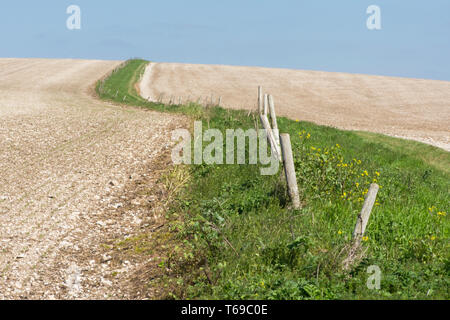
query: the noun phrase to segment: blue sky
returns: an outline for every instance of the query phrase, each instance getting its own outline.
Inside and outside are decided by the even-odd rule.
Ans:
[[[0,57],[27,57],[105,59],[127,59],[131,57],[140,57],[155,61],[260,66],[372,74],[445,80],[450,81],[450,0],[445,0],[291,0],[229,0],[225,1],[209,0],[167,0],[163,1],[143,0],[112,1],[102,0],[51,0],[29,1],[21,0],[9,1],[3,0],[0,5]],[[382,30],[372,32],[366,28],[366,10],[369,5],[377,5],[381,8]],[[81,7],[81,30],[67,30],[66,25],[66,9],[71,3]]]

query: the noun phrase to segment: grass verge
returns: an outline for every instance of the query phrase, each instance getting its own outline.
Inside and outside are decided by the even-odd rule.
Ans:
[[[258,165],[202,165],[188,167],[190,180],[175,196],[166,217],[171,221],[171,236],[176,240],[168,250],[169,254],[158,264],[167,276],[162,278],[167,289],[163,297],[204,299],[448,299],[450,272],[449,249],[449,186],[450,153],[424,144],[363,132],[353,132],[280,118],[279,123],[280,131],[290,133],[293,145],[296,168],[303,205],[301,211],[288,208],[283,183],[279,175],[268,177],[260,176]],[[97,93],[103,99],[164,112],[178,112],[204,122],[204,126],[222,130],[255,128],[256,116],[243,111],[226,110],[218,107],[206,108],[193,104],[181,106],[167,106],[146,101],[137,94],[135,85],[142,75],[147,62],[143,60],[132,60],[97,85]],[[375,182],[382,186],[364,241],[364,253],[349,271],[344,271],[341,266],[368,184]],[[370,290],[367,285],[371,275],[367,273],[368,267],[377,265],[381,271],[381,290]]]

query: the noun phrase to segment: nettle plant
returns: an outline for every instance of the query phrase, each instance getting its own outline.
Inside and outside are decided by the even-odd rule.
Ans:
[[[315,195],[316,197],[332,199],[337,198],[341,200],[362,203],[369,188],[371,183],[378,183],[380,175],[379,171],[370,172],[364,168],[361,160],[355,158],[350,161],[345,161],[341,147],[339,144],[329,147],[320,147],[311,145],[309,141],[311,137],[310,133],[303,130],[299,132],[299,139],[294,143],[295,163],[297,177],[299,184],[304,188],[306,193]],[[378,207],[379,202],[375,203]]]

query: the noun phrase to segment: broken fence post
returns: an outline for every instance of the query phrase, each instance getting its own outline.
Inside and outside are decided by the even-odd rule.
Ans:
[[[363,237],[374,205],[376,200],[377,194],[379,190],[379,186],[376,184],[372,184],[369,189],[365,199],[363,207],[358,217],[356,225],[353,234],[353,238],[357,240],[359,238]]]
[[[379,186],[376,184],[372,184],[370,187],[365,199],[362,210],[358,216],[357,222],[353,234],[353,242],[349,249],[346,259],[342,263],[344,270],[348,270],[365,254],[360,252],[361,244],[370,216],[372,210],[376,200],[377,194],[379,190]]]

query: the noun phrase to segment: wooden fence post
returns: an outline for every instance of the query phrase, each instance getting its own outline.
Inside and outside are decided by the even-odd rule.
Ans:
[[[342,264],[344,270],[349,270],[354,263],[362,258],[365,252],[360,252],[361,242],[363,238],[374,204],[376,200],[377,194],[379,190],[379,186],[376,184],[372,184],[370,187],[365,199],[362,210],[358,216],[357,222],[353,234],[353,242],[351,246],[349,246],[347,257],[343,260]]]
[[[289,195],[293,204],[294,209],[300,209],[300,201],[297,181],[296,176],[292,150],[290,138],[290,134],[281,134],[280,136],[282,153],[287,184],[288,190]]]
[[[263,95],[262,88],[260,85],[258,88],[258,108],[259,114],[262,114],[263,112]]]
[[[268,112],[268,96],[266,93],[264,96],[264,107],[263,114],[267,116]]]
[[[363,207],[358,217],[356,225],[353,234],[353,238],[357,240],[359,238],[363,237],[374,205],[376,200],[377,194],[379,190],[379,186],[376,184],[372,184],[369,189],[365,199]]]
[[[276,115],[275,108],[274,100],[272,95],[269,95],[268,97],[270,114],[272,123],[272,130],[274,134],[276,144],[279,154],[281,154],[281,148],[280,143],[279,132]]]
[[[268,120],[266,115],[262,114],[260,114],[260,118],[262,125],[265,130],[267,134],[267,139],[269,140],[270,146],[272,151],[278,159],[280,161],[282,160],[281,155],[278,151],[277,145],[276,144],[276,140],[273,132],[270,126],[270,124]]]
[[[276,116],[274,100],[272,95],[270,95],[268,96],[269,106],[270,114],[272,122],[272,128],[274,129],[278,129],[277,119]]]

